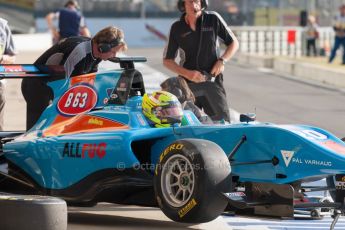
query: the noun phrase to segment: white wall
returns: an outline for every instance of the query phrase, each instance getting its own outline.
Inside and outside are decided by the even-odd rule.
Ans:
[[[51,35],[48,33],[38,33],[34,34],[17,34],[13,35],[14,42],[17,50],[18,52],[33,51],[43,51],[49,48],[52,44]]]

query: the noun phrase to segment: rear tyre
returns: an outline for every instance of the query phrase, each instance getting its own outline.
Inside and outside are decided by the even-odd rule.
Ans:
[[[3,194],[0,193],[0,202],[1,224],[1,230],[23,230],[21,229],[29,230],[60,230],[67,229],[67,207],[66,202],[60,199],[52,197],[42,196],[25,195]]]
[[[230,174],[231,170],[229,162],[225,153],[218,145],[210,141],[194,139],[184,139],[175,142],[168,146],[165,151],[161,154],[158,165],[157,163],[154,179],[154,185],[157,202],[165,215],[174,221],[192,223],[201,223],[210,221],[218,217],[224,210],[227,204],[227,200],[222,193],[231,191],[231,183]]]

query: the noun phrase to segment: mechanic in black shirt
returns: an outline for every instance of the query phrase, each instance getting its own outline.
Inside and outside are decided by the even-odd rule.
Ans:
[[[72,76],[96,72],[97,72],[98,64],[103,60],[107,60],[110,58],[115,57],[117,53],[127,49],[126,43],[124,41],[124,35],[121,30],[113,26],[109,26],[98,32],[93,38],[81,37],[72,37],[64,39],[60,41],[45,52],[34,62],[34,65],[58,65],[64,67],[66,79]],[[27,130],[29,130],[38,120],[41,114],[50,103],[54,97],[51,88],[47,84],[47,79],[42,79],[24,78],[22,82],[22,92],[27,104]]]
[[[227,103],[225,90],[223,86],[223,77],[224,65],[234,54],[237,50],[239,45],[236,38],[218,13],[205,10],[209,1],[205,0],[178,0],[178,9],[183,13],[180,19],[172,24],[168,42],[164,52],[163,62],[164,66],[186,79],[196,98],[196,105],[203,109],[213,120],[217,121],[224,120],[230,122],[229,108]],[[224,53],[220,56],[219,49],[219,39],[227,46]],[[215,81],[207,81],[206,75],[211,75],[215,76]],[[180,55],[180,65],[176,64],[177,51]]]

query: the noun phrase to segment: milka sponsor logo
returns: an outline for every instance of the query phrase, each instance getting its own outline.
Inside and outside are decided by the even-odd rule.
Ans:
[[[88,120],[88,124],[98,125],[99,126],[103,126],[103,121],[96,118],[92,118]]]
[[[281,154],[283,158],[284,162],[287,168],[290,164],[290,163],[299,164],[314,165],[319,166],[330,167],[332,166],[332,162],[330,161],[324,161],[312,159],[305,159],[297,157],[294,157],[295,153],[294,151],[281,150]]]

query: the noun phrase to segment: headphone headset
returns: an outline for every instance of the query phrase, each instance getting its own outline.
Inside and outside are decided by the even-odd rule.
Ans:
[[[106,53],[110,51],[113,47],[115,47],[124,42],[123,38],[117,38],[109,42],[103,43],[98,44],[98,49],[100,53]]]
[[[185,0],[178,0],[177,7],[180,12],[184,13],[185,11]],[[201,0],[201,10],[205,10],[208,6],[208,0]]]

